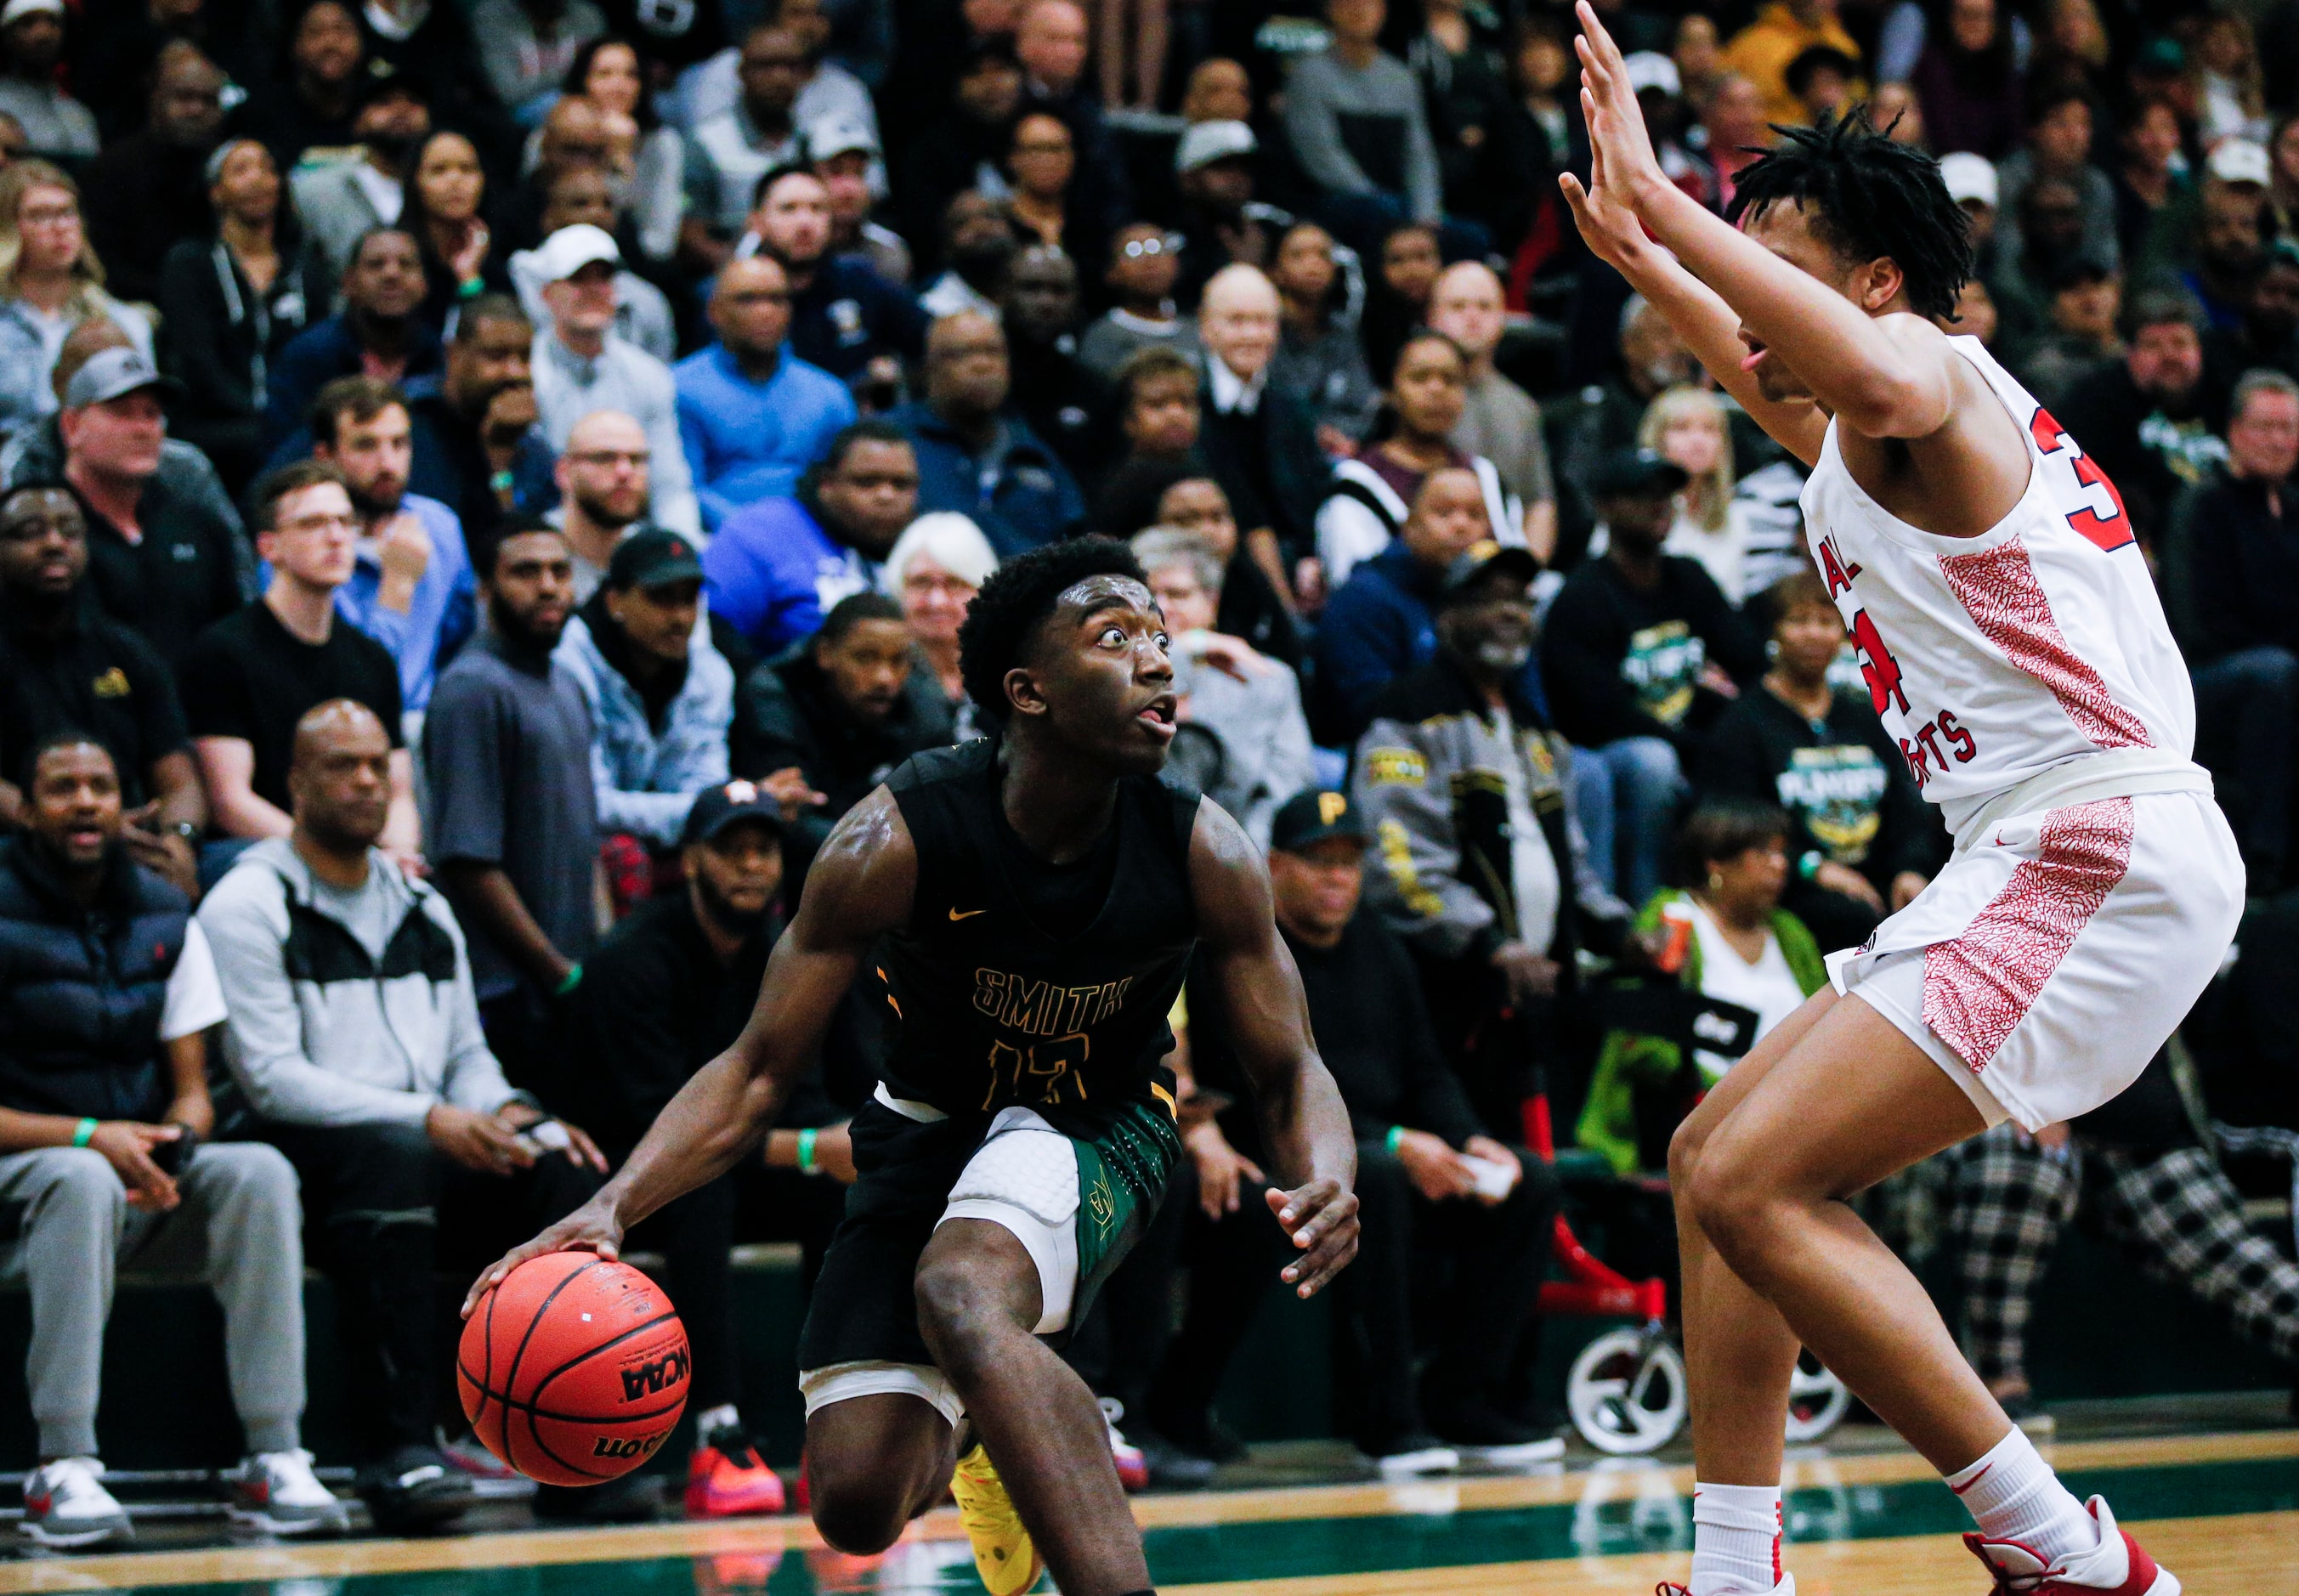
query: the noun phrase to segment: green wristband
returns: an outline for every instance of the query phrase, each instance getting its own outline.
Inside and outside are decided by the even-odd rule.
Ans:
[[[84,1118],[79,1120],[73,1135],[71,1145],[75,1148],[87,1148],[99,1127],[99,1121],[93,1118]]]
[[[1818,850],[1810,850],[1804,853],[1797,862],[1797,873],[1800,879],[1809,882],[1815,878],[1819,869],[1826,862],[1824,855]]]
[[[458,285],[457,294],[460,298],[468,299],[475,298],[487,292],[488,286],[483,277],[475,277]]]
[[[1398,1152],[1406,1132],[1404,1127],[1400,1125],[1391,1126],[1387,1134],[1386,1142],[1387,1151],[1393,1155]]]
[[[554,995],[562,997],[573,992],[580,983],[583,976],[583,968],[579,963],[573,966],[556,989]]]
[[[814,1175],[818,1173],[816,1162],[816,1149],[818,1132],[817,1128],[801,1128],[797,1135],[797,1165],[803,1174]]]

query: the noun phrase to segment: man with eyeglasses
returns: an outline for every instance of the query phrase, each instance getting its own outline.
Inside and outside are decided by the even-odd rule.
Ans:
[[[602,581],[615,549],[646,513],[651,486],[651,453],[646,434],[633,418],[616,411],[598,411],[577,422],[556,466],[556,478],[563,500],[544,517],[563,533],[571,552],[575,603],[585,603]]]
[[[1174,349],[1196,363],[1202,361],[1195,317],[1178,312],[1174,296],[1182,262],[1183,237],[1151,222],[1137,221],[1122,228],[1113,237],[1103,280],[1116,303],[1079,338],[1078,360],[1104,383],[1113,382],[1133,353],[1153,345]]]
[[[706,527],[714,529],[744,507],[789,492],[801,472],[823,453],[832,437],[858,416],[854,401],[842,382],[790,351],[791,296],[786,270],[770,255],[734,261],[719,274],[710,297],[708,316],[719,338],[675,367],[680,436]]]
[[[336,614],[336,595],[355,575],[361,528],[344,476],[334,464],[315,459],[279,468],[259,479],[251,505],[257,550],[271,573],[261,600],[209,628],[195,643],[179,672],[185,709],[217,828],[228,836],[252,840],[287,835],[293,828],[288,777],[297,723],[309,710],[333,699],[351,699],[375,713],[390,736],[391,812],[378,845],[404,865],[420,866],[421,844],[411,757],[401,736],[403,699],[398,668],[389,651]]]

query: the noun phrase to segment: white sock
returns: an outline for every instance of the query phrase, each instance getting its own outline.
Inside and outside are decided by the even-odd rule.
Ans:
[[[699,1437],[707,1436],[723,1428],[739,1426],[742,1421],[738,1408],[733,1404],[723,1404],[697,1415],[695,1434]]]
[[[1769,1596],[1780,1581],[1781,1497],[1780,1487],[1696,1484],[1693,1505],[1694,1536],[1689,1596]]]
[[[2050,1564],[2095,1550],[2100,1538],[2097,1522],[2062,1483],[2023,1432],[2015,1426],[2000,1442],[1966,1468],[1943,1477],[1988,1538],[2020,1542]]]

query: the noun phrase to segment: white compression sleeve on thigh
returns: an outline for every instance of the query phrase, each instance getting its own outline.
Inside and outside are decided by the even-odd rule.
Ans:
[[[1970,1467],[1943,1477],[1988,1538],[2015,1542],[2034,1551],[2047,1567],[2095,1549],[2099,1540],[2099,1525],[2059,1479],[2024,1433],[2015,1426],[2002,1441]]]
[[[1780,1581],[1781,1493],[1780,1487],[1696,1484],[1693,1505],[1694,1541],[1689,1596],[1769,1596]]]
[[[1080,1271],[1075,1218],[1080,1201],[1077,1158],[1070,1142],[1032,1110],[1008,1107],[994,1119],[989,1134],[952,1188],[941,1224],[954,1219],[978,1219],[998,1225],[1017,1238],[1032,1259],[1041,1279],[1042,1313],[1033,1333],[1049,1335],[1068,1327]]]

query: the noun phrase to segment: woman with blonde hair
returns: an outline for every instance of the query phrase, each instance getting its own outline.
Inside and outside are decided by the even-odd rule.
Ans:
[[[1675,519],[1663,552],[1697,560],[1736,608],[1746,598],[1745,557],[1750,533],[1746,510],[1735,498],[1736,474],[1727,411],[1714,393],[1688,385],[1667,388],[1651,402],[1638,429],[1638,444],[1667,458],[1687,472],[1690,479],[1679,498]]]
[[[49,378],[64,339],[81,322],[99,313],[116,322],[147,362],[153,358],[153,326],[143,312],[117,301],[104,289],[104,271],[86,237],[77,183],[62,170],[44,161],[26,159],[0,170],[0,432],[18,432],[59,407]]]

